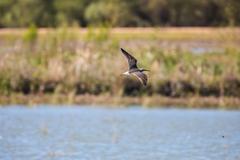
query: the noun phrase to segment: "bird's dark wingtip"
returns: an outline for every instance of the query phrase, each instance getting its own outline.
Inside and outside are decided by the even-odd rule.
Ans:
[[[122,47],[121,49],[120,47],[121,51],[125,51]]]

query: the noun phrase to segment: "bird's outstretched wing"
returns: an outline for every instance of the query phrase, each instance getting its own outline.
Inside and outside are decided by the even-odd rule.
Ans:
[[[129,66],[129,70],[136,68],[137,68],[137,62],[136,58],[135,58],[126,51],[125,50],[121,48],[121,50],[124,56],[127,58]]]
[[[133,72],[132,74],[139,79],[144,86],[148,85],[147,84],[147,79],[148,81],[147,76],[147,75],[142,72],[138,71],[137,72]]]

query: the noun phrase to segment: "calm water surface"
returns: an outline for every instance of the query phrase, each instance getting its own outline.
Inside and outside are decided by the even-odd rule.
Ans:
[[[87,159],[96,160],[160,160],[228,160],[240,160],[240,111],[191,110],[163,109],[144,109],[139,107],[124,109],[113,109],[85,107],[54,107],[40,106],[35,108],[14,107],[0,108],[0,160],[46,160],[50,159],[57,160]]]

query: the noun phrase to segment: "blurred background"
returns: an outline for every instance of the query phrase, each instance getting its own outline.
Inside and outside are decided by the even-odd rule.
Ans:
[[[11,159],[26,160],[31,159],[57,160],[90,159],[105,160],[110,159],[119,160],[128,159],[133,160],[158,159],[173,160],[177,159],[184,160],[192,159],[197,160],[240,160],[240,154],[240,27],[240,0],[0,0],[0,159],[6,160]],[[125,77],[120,75],[128,69],[127,61],[119,49],[123,48],[138,59],[138,66],[150,70],[147,74],[149,78],[148,85],[144,88],[135,77]]]
[[[67,1],[63,0],[1,0],[0,5],[0,13],[1,18],[0,23],[0,27],[27,27],[32,24],[34,24],[38,27],[55,27],[60,26],[63,24],[71,25],[76,25],[84,27],[89,26],[98,26],[107,25],[113,27],[144,27],[167,26],[236,26],[240,24],[240,12],[239,14],[240,2],[237,0],[231,0],[227,1],[223,0],[203,0],[199,1],[195,0],[185,0],[181,1],[177,0],[153,0],[149,1],[145,0],[134,0],[130,1],[126,0],[71,0]]]
[[[147,106],[171,105],[197,107],[217,107],[238,108],[240,104],[240,51],[239,47],[240,39],[240,1],[236,0],[198,0],[130,0],[16,0],[1,0],[0,7],[0,104],[7,104],[18,103],[22,104],[54,103],[87,104],[91,103],[102,104],[141,104]],[[127,62],[120,52],[120,47],[125,49],[139,59],[139,66],[149,69],[149,85],[144,88],[135,78],[127,78],[119,75],[127,69]]]

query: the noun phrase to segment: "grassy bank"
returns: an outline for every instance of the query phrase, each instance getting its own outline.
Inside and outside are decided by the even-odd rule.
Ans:
[[[37,30],[38,34],[38,38],[56,34],[57,37],[65,35],[65,38],[75,39],[76,38],[79,40],[87,40],[91,39],[96,40],[103,40],[108,38],[112,39],[125,40],[129,39],[131,40],[135,39],[160,40],[204,40],[213,41],[211,40],[218,41],[240,41],[240,28],[224,28],[218,27],[220,28],[202,27],[169,27],[157,28],[159,27],[151,28],[108,28],[104,27],[100,28],[83,28],[73,27],[69,28],[64,26],[56,29],[45,28],[41,28]],[[4,39],[17,39],[24,36],[30,30],[25,28],[18,29],[10,28],[2,28],[0,31],[0,37]]]
[[[198,96],[190,97],[180,97],[176,98],[157,95],[151,96],[140,96],[136,97],[122,96],[102,95],[92,95],[88,94],[80,95],[75,95],[71,94],[67,95],[59,95],[61,94],[56,95],[50,94],[37,95],[29,94],[31,95],[17,94],[12,94],[9,96],[0,96],[0,101],[1,103],[0,108],[10,104],[13,105],[18,104],[22,105],[26,105],[30,107],[34,107],[34,106],[39,104],[60,105],[90,105],[97,106],[120,107],[124,107],[140,105],[147,108],[153,108],[160,107],[169,108],[173,107],[186,108],[194,108],[217,109],[226,109],[230,110],[235,109],[240,109],[240,99],[232,97],[220,97],[222,98],[214,97],[196,97]]]
[[[221,28],[217,29],[209,28],[186,28],[178,29],[174,28],[142,29],[117,29],[101,28],[96,30],[92,28],[81,30],[74,28],[63,28],[48,30],[44,29],[38,30],[33,27],[26,30],[0,30],[0,104],[17,102],[21,103],[31,103],[31,99],[37,99],[35,103],[41,103],[53,101],[62,103],[72,97],[72,103],[84,103],[84,100],[77,100],[76,97],[85,97],[86,94],[101,98],[103,102],[114,101],[115,97],[121,97],[119,102],[123,102],[130,97],[129,104],[136,99],[148,99],[136,101],[141,104],[154,105],[167,105],[206,106],[222,106],[227,107],[240,106],[239,100],[240,96],[240,51],[238,44],[240,39],[239,28],[227,29]],[[139,61],[139,66],[144,67],[151,70],[148,74],[150,78],[148,86],[144,88],[134,78],[128,79],[120,75],[127,69],[126,61],[119,51],[120,46],[124,48],[133,54]],[[90,104],[92,100],[101,103],[97,98],[89,100]],[[111,95],[112,99],[102,95]],[[43,98],[48,96],[50,100]],[[209,104],[205,103],[207,100]]]

